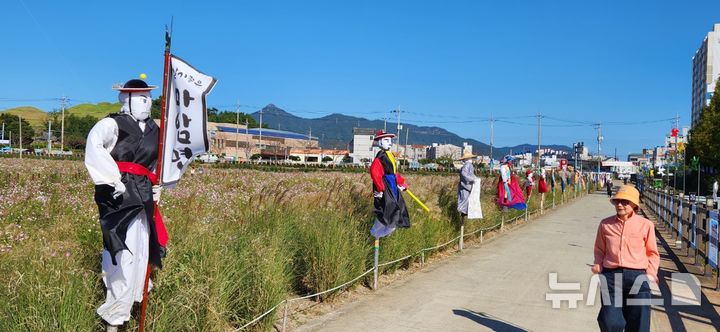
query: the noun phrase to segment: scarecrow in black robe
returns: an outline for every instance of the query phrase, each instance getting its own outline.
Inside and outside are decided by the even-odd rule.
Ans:
[[[119,91],[120,113],[112,114],[98,122],[89,133],[86,146],[85,164],[95,185],[95,201],[98,205],[104,248],[102,255],[102,278],[107,289],[105,302],[97,309],[97,313],[106,321],[108,331],[116,331],[118,326],[129,320],[133,302],[142,302],[144,283],[149,263],[160,268],[167,234],[159,213],[154,203],[158,201],[161,189],[153,172],[157,161],[159,128],[150,117],[152,98],[150,91],[155,88],[138,79],[132,79],[122,87],[113,88]]]
[[[400,192],[406,190],[407,186],[403,178],[397,171],[397,164],[393,155],[390,149],[392,145],[392,139],[396,135],[378,130],[374,139],[374,141],[380,148],[370,168],[370,173],[373,183],[375,221],[370,233],[375,237],[379,238],[390,235],[397,227],[406,228],[410,227],[409,216],[405,202]]]

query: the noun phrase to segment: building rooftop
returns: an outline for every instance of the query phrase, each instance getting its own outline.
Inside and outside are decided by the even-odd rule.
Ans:
[[[216,127],[218,131],[223,132],[235,133],[238,132],[243,134],[258,135],[262,134],[264,136],[269,137],[286,138],[304,140],[318,140],[318,137],[311,136],[304,134],[274,129],[262,128],[253,128],[247,129],[242,127],[238,128],[234,126],[227,126],[218,124]]]
[[[353,135],[375,135],[376,132],[375,129],[369,128],[353,128]]]

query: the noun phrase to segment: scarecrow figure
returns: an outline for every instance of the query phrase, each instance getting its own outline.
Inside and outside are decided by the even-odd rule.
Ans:
[[[545,169],[541,169],[539,182],[538,187],[538,192],[542,194],[547,193],[548,191],[548,189],[546,179],[546,173]]]
[[[512,174],[511,163],[514,158],[509,154],[502,159],[502,164],[500,168],[500,176],[498,182],[498,192],[497,203],[504,208],[511,208],[519,210],[524,210],[526,207],[522,191],[516,177]]]
[[[480,195],[481,185],[480,178],[476,177],[472,160],[478,156],[466,151],[459,161],[463,161],[463,165],[459,172],[460,177],[457,190],[458,204],[457,209],[461,216],[461,223],[464,222],[464,218],[466,215],[468,219],[482,219],[482,212],[480,202]]]
[[[527,171],[526,169],[526,179],[524,185],[526,196],[528,200],[529,200],[532,193],[532,189],[534,185],[534,173],[532,169],[528,169]]]
[[[392,139],[396,135],[378,130],[374,139],[374,141],[380,148],[370,167],[370,173],[373,184],[374,208],[375,218],[371,233],[374,237],[379,238],[390,235],[397,227],[406,228],[410,227],[409,216],[405,202],[399,191],[406,191],[407,187],[403,178],[397,171],[397,164],[393,155],[390,149],[392,146]]]
[[[154,203],[159,199],[161,187],[153,185],[156,181],[153,171],[157,162],[159,128],[150,117],[152,98],[150,91],[157,87],[148,85],[142,80],[134,79],[113,90],[119,90],[120,113],[112,114],[96,123],[88,135],[85,154],[85,164],[95,185],[95,201],[98,206],[104,247],[102,255],[102,278],[107,289],[105,302],[96,311],[107,323],[107,331],[116,331],[118,326],[129,320],[133,303],[142,301],[145,278],[149,270],[148,263],[160,268],[167,236],[164,226]]]
[[[561,184],[560,182],[562,194],[563,192],[564,194],[565,189],[568,184],[568,172],[567,170],[568,164],[567,160],[561,158],[560,163],[560,168]]]

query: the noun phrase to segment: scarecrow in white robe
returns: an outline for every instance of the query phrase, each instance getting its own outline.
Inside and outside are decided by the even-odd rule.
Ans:
[[[393,155],[390,149],[392,146],[392,139],[396,135],[378,130],[374,139],[374,141],[380,148],[370,167],[370,173],[373,184],[374,206],[375,220],[372,228],[370,232],[376,239],[390,235],[397,227],[406,228],[410,227],[409,216],[405,202],[400,192],[407,190],[407,185],[402,177],[397,171],[397,164]]]
[[[482,219],[482,212],[480,202],[480,195],[481,185],[480,178],[476,177],[474,172],[474,168],[472,161],[476,156],[469,152],[466,152],[459,160],[464,162],[459,172],[460,179],[459,180],[457,193],[458,199],[458,204],[457,209],[461,216],[461,224],[465,216],[469,219]]]
[[[152,98],[150,92],[156,86],[148,86],[142,79],[129,80],[123,87],[113,88],[119,91],[120,113],[112,114],[98,122],[90,131],[86,142],[85,164],[95,185],[95,200],[98,206],[104,246],[102,257],[102,278],[107,289],[105,302],[97,310],[98,315],[107,322],[107,331],[116,331],[118,326],[129,320],[133,303],[142,301],[144,284],[149,263],[159,268],[165,253],[167,234],[158,210],[154,204],[159,198],[161,187],[157,186],[154,171],[157,162],[159,128],[150,117]]]

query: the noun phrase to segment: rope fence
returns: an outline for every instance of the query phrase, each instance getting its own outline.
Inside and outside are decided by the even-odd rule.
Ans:
[[[386,262],[380,263],[374,262],[374,266],[358,276],[349,281],[330,289],[315,293],[283,300],[259,316],[233,331],[234,332],[240,331],[256,323],[270,314],[282,305],[285,305],[282,320],[282,327],[279,331],[285,331],[289,312],[289,303],[320,296],[346,287],[353,284],[360,279],[366,276],[372,272],[377,272],[380,267],[391,265],[419,255],[421,258],[421,268],[424,264],[426,251],[436,250],[456,242],[463,238],[473,235],[479,232],[481,232],[480,243],[483,242],[483,232],[494,230],[499,226],[502,233],[504,224],[511,224],[522,218],[528,220],[529,215],[543,214],[544,210],[549,209],[555,209],[554,198],[553,194],[553,206],[544,209],[538,208],[530,212],[526,209],[524,213],[505,221],[503,216],[500,222],[491,226],[477,229],[469,233],[459,235],[444,243],[431,247],[419,249],[417,252]],[[564,198],[559,202],[558,207],[578,197],[577,194],[568,198]],[[579,190],[579,197],[589,194],[587,190]],[[459,250],[462,250],[462,243],[458,242]],[[377,280],[375,280],[373,289],[376,290]]]

